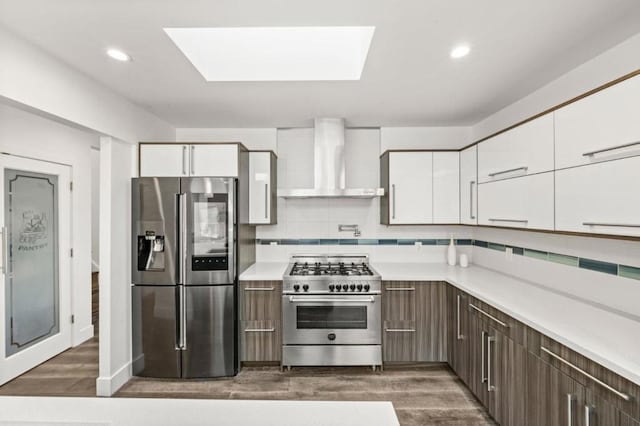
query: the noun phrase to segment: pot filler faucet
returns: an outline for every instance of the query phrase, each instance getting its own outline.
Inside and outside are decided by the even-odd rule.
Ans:
[[[357,224],[345,225],[340,224],[337,229],[341,232],[354,232],[353,237],[357,237],[361,236],[361,230],[360,232],[359,227]]]

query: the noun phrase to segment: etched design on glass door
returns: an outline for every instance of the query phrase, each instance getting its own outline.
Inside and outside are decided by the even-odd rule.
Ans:
[[[58,243],[57,216],[58,190],[58,177],[52,175],[5,169],[5,225],[8,231],[7,246],[7,283],[5,296],[7,301],[6,320],[6,356],[12,355],[49,337],[58,333],[60,328],[59,322]]]

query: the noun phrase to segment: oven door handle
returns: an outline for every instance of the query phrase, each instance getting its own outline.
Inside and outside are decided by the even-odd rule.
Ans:
[[[289,296],[289,302],[292,303],[350,303],[361,303],[366,302],[371,303],[375,303],[375,297],[372,296],[364,298],[359,297],[339,298],[318,298]]]

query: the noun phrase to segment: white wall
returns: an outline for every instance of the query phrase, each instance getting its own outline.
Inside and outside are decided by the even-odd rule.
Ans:
[[[99,256],[99,231],[100,227],[99,214],[99,209],[100,205],[99,201],[100,187],[100,152],[99,147],[92,146],[91,153],[91,215],[92,219],[91,224],[91,245],[92,272],[99,272],[99,265],[100,261]]]
[[[72,169],[72,180],[75,188],[71,195],[72,205],[72,246],[74,250],[74,256],[72,260],[72,292],[71,309],[76,321],[72,326],[72,341],[74,346],[93,336],[93,327],[91,323],[91,255],[91,178],[91,145],[99,136],[34,115],[12,107],[0,104],[0,151],[15,155],[70,165]]]
[[[131,228],[131,178],[135,176],[137,163],[135,145],[126,144],[109,137],[102,137],[100,147],[101,153],[100,176],[101,180],[100,195],[100,223],[111,225],[100,227],[100,245],[101,261],[99,302],[100,306],[100,341],[99,350],[100,354],[99,377],[97,381],[97,392],[99,396],[110,396],[131,377],[131,263],[131,242],[130,238]]]
[[[82,127],[130,142],[135,142],[139,140],[172,139],[176,136],[172,126],[128,101],[112,91],[63,63],[31,44],[0,28],[0,57],[2,61],[0,68],[0,98],[23,105],[36,111],[40,114],[46,114],[77,127]]]
[[[485,119],[473,126],[472,131],[473,141],[494,133],[527,118],[575,97],[636,70],[640,69],[640,33],[625,41],[583,64],[541,88]]]

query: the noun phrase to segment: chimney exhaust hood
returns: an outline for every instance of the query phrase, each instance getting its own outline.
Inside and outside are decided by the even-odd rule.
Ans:
[[[278,189],[278,196],[288,198],[372,198],[384,195],[384,188],[346,188],[345,179],[345,128],[344,119],[338,118],[323,118],[314,120],[314,188],[290,189]]]

